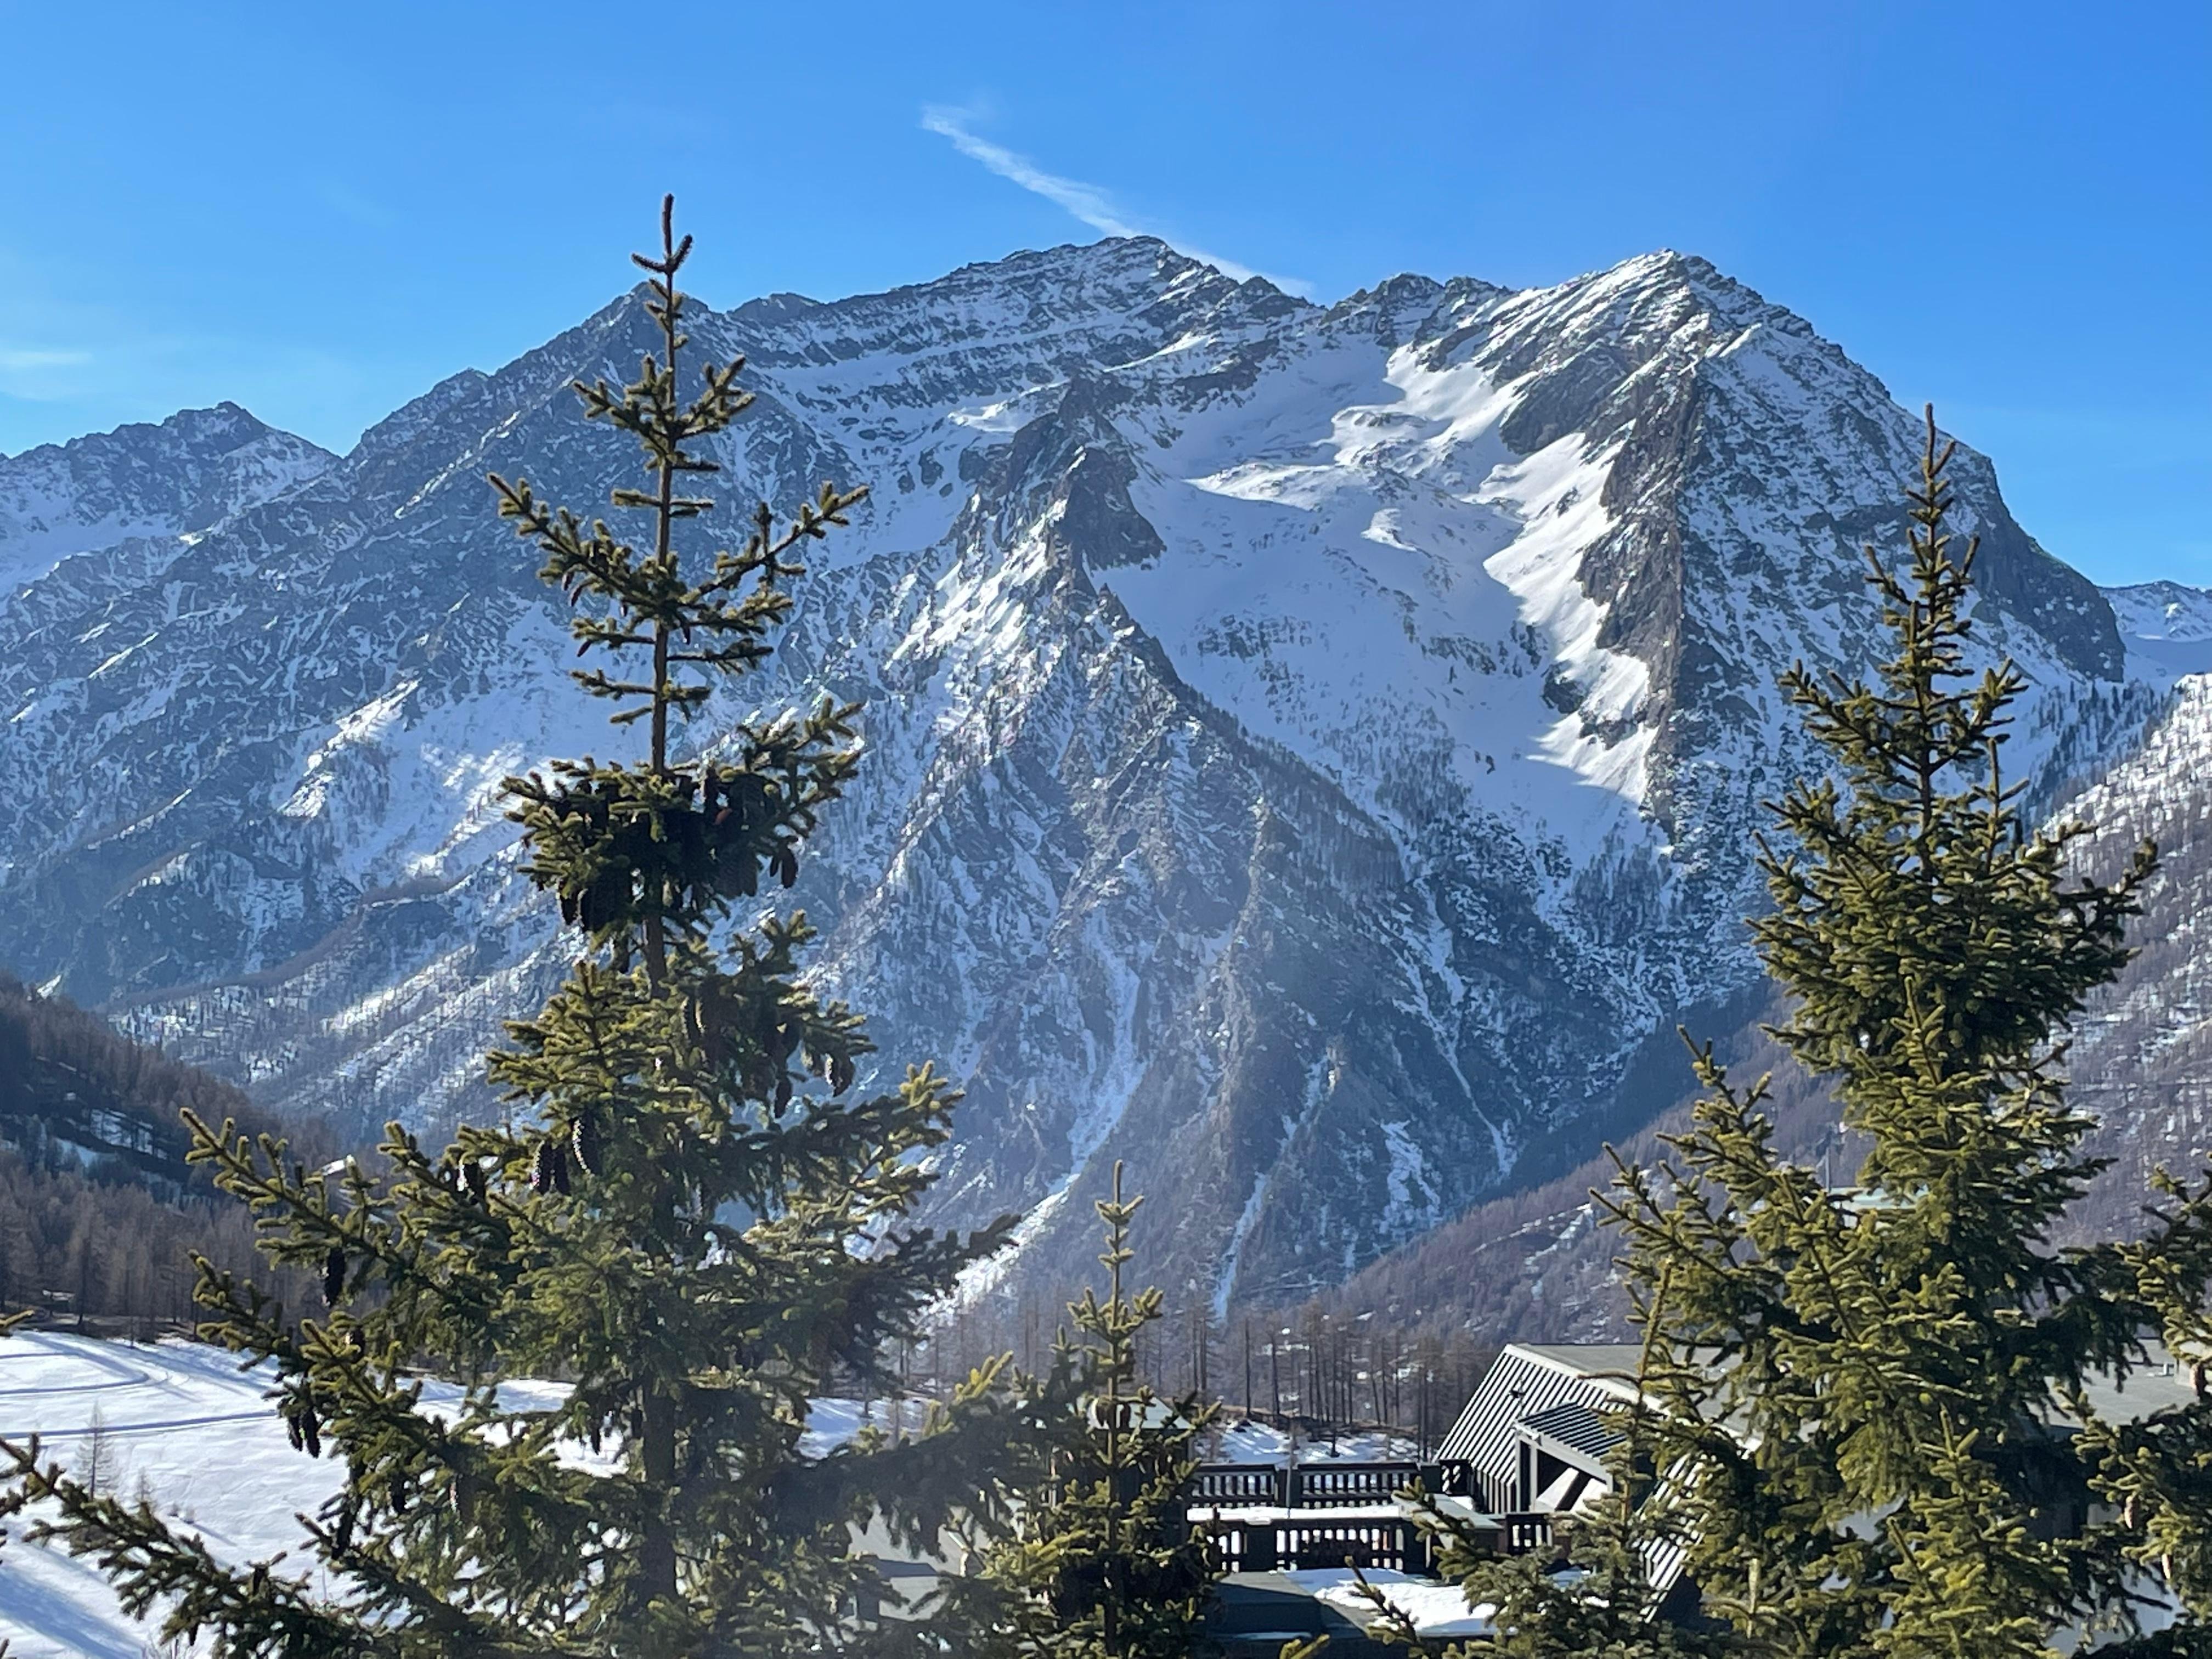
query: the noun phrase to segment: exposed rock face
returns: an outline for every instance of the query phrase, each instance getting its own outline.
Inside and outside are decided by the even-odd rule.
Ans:
[[[0,459],[0,610],[19,590],[73,556],[107,550],[132,538],[165,540],[205,530],[228,515],[264,501],[327,469],[336,459],[307,441],[267,427],[234,404],[182,412],[157,425],[137,425]]]
[[[1854,665],[1871,630],[1859,545],[1897,549],[1917,424],[1831,343],[1699,260],[1662,253],[1543,291],[1404,276],[1323,308],[1130,240],[1018,256],[917,287],[825,305],[781,295],[701,320],[702,349],[747,352],[758,401],[721,453],[732,487],[788,503],[827,477],[874,485],[854,532],[822,549],[771,668],[692,728],[701,744],[749,708],[817,695],[864,698],[870,758],[858,793],[830,816],[795,894],[826,932],[822,975],[872,1016],[885,1069],[934,1056],[969,1089],[938,1207],[947,1218],[1031,1210],[1019,1272],[1069,1273],[1090,1251],[1089,1205],[1117,1158],[1147,1194],[1146,1266],[1179,1290],[1273,1301],[1333,1280],[1480,1199],[1572,1163],[1650,1031],[1749,982],[1746,836],[1758,807],[1808,760],[1772,679],[1791,660]],[[14,601],[0,671],[0,960],[114,1009],[127,1025],[285,1102],[433,1121],[485,1105],[475,1054],[550,984],[570,951],[517,876],[497,781],[548,756],[623,748],[568,683],[562,617],[489,507],[489,469],[591,513],[630,465],[618,443],[574,419],[570,377],[633,374],[647,321],[628,298],[493,375],[456,375],[366,434],[354,453],[180,540],[118,544],[42,575]],[[2014,760],[2052,788],[2121,748],[2156,702],[2158,669],[2126,654],[2106,599],[2013,525],[1985,459],[1962,456],[1962,525],[1984,535],[1978,621],[2035,678]]]

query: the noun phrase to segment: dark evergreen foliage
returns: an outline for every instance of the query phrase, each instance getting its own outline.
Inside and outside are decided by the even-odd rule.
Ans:
[[[1067,1310],[1074,1332],[1061,1331],[1050,1376],[1034,1395],[1043,1434],[1030,1445],[1030,1475],[1022,1490],[1015,1525],[986,1549],[981,1575],[957,1589],[953,1612],[970,1626],[969,1650],[1022,1659],[1187,1659],[1200,1645],[1200,1625],[1218,1569],[1208,1539],[1188,1525],[1187,1492],[1217,1411],[1194,1394],[1164,1398],[1139,1375],[1138,1337],[1163,1316],[1164,1297],[1157,1287],[1128,1293],[1122,1275],[1133,1258],[1128,1230],[1143,1199],[1124,1198],[1118,1162],[1110,1197],[1096,1204],[1105,1230],[1106,1297],[1090,1288]]]
[[[441,1151],[392,1126],[378,1167],[315,1174],[276,1143],[191,1119],[194,1157],[257,1216],[268,1255],[321,1279],[330,1307],[304,1316],[208,1261],[198,1291],[208,1337],[275,1367],[277,1403],[307,1455],[327,1449],[348,1466],[343,1491],[307,1523],[315,1559],[228,1569],[151,1514],[88,1492],[28,1447],[9,1448],[17,1490],[58,1507],[50,1534],[102,1562],[131,1612],[161,1611],[167,1636],[209,1639],[222,1656],[623,1656],[662,1659],[872,1650],[927,1642],[926,1626],[863,1627],[850,1615],[883,1588],[851,1528],[876,1515],[901,1539],[931,1544],[953,1517],[994,1513],[991,1474],[1018,1419],[993,1365],[969,1381],[919,1438],[867,1439],[821,1457],[800,1449],[810,1399],[855,1377],[880,1394],[896,1384],[884,1358],[965,1266],[1000,1245],[1003,1224],[963,1238],[910,1229],[902,1218],[932,1177],[923,1156],[945,1140],[952,1093],[927,1066],[879,1094],[854,1092],[866,1042],[858,1016],[800,982],[805,916],[773,912],[726,931],[728,912],[795,879],[807,834],[858,765],[851,707],[728,726],[709,754],[678,758],[678,724],[763,654],[788,609],[797,550],[839,526],[863,493],[829,487],[781,527],[763,504],[738,549],[686,557],[676,532],[712,505],[687,485],[717,469],[700,446],[744,410],[740,359],[683,382],[684,257],[665,207],[659,252],[640,258],[663,343],[625,389],[579,384],[585,410],[638,441],[648,485],[612,496],[650,526],[642,547],[499,478],[500,512],[544,552],[545,576],[572,599],[580,647],[604,657],[579,677],[647,736],[639,762],[568,762],[511,783],[536,879],[579,932],[574,972],[489,1065],[524,1121],[513,1128],[465,1127]],[[434,1413],[421,1397],[428,1376],[461,1384],[459,1406]],[[510,1379],[558,1379],[556,1397]]]

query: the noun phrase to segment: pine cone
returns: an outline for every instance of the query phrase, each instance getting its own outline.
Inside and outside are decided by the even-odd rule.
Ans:
[[[596,1115],[587,1109],[578,1115],[572,1125],[570,1146],[577,1168],[586,1176],[596,1178],[601,1170],[601,1139]]]
[[[311,1457],[319,1458],[322,1448],[318,1414],[311,1403],[302,1408],[301,1414],[300,1432],[307,1453]]]
[[[828,1080],[834,1094],[841,1096],[849,1089],[855,1079],[857,1066],[850,1057],[844,1055],[833,1056],[830,1064]]]
[[[322,1287],[327,1305],[335,1306],[343,1293],[348,1263],[344,1249],[333,1246],[325,1260]]]

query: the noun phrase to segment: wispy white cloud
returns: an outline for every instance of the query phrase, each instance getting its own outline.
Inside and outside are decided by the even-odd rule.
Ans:
[[[1144,226],[1125,214],[1102,187],[1048,173],[1024,156],[979,137],[969,129],[967,112],[949,106],[928,106],[923,109],[921,124],[925,130],[945,137],[959,153],[976,161],[993,173],[1056,204],[1079,221],[1111,237],[1154,236],[1170,243],[1189,257],[1211,265],[1238,282],[1261,276],[1284,290],[1305,295],[1312,286],[1302,280],[1260,272],[1241,263],[1196,247],[1156,228]]]
[[[46,404],[67,401],[76,393],[85,378],[85,367],[96,362],[94,354],[84,350],[14,343],[0,339],[0,398],[27,404]]]
[[[12,348],[0,345],[0,372],[16,373],[80,365],[92,362],[90,354],[78,350]]]

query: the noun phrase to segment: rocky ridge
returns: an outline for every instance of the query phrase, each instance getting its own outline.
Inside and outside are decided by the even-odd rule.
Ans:
[[[1544,290],[1405,276],[1321,307],[1133,240],[1019,255],[915,287],[826,304],[778,295],[701,320],[701,349],[747,353],[758,401],[720,453],[732,485],[787,504],[827,477],[875,487],[854,533],[823,548],[771,668],[693,726],[701,744],[749,708],[828,693],[866,702],[864,783],[826,823],[794,894],[825,930],[822,975],[871,1014],[886,1066],[933,1055],[969,1089],[938,1213],[1030,1212],[1013,1276],[1066,1276],[1088,1255],[1087,1203],[1115,1158],[1152,1197],[1146,1258],[1182,1296],[1271,1302],[1330,1283],[1479,1200],[1569,1167],[1599,1126],[1652,1111],[1632,1061],[1650,1034],[1750,984],[1743,840],[1762,800],[1808,760],[1772,678],[1791,659],[1852,667],[1870,621],[1858,547],[1901,544],[1899,485],[1916,452],[1916,420],[1808,325],[1692,258],[1664,252]],[[634,374],[645,320],[628,297],[494,374],[457,374],[368,432],[354,450],[195,526],[82,546],[16,592],[0,665],[0,957],[281,1103],[432,1123],[486,1108],[474,1055],[557,974],[568,950],[517,874],[497,781],[550,755],[619,748],[566,679],[561,618],[488,507],[490,469],[591,512],[629,464],[618,444],[574,419],[570,378]],[[2033,676],[2017,753],[2051,799],[2124,752],[2166,694],[2171,667],[2123,640],[2112,603],[2013,522],[1986,459],[1961,454],[1961,520],[1979,533],[1982,633]],[[111,511],[97,480],[70,499],[85,526]],[[0,562],[46,560],[0,519]]]

